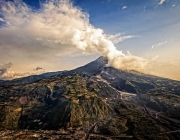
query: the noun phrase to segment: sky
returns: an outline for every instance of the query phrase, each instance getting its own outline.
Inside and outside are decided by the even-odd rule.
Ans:
[[[180,50],[180,1],[178,0],[118,0],[21,0],[0,0],[0,79],[12,79],[30,75],[53,71],[70,70],[90,62],[101,56],[107,57],[109,61],[109,65],[119,69],[139,71],[145,73],[173,79],[180,80],[180,58],[179,54]]]

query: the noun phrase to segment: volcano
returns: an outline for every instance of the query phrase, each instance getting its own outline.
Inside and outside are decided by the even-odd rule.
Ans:
[[[109,66],[107,58],[101,57],[96,60],[86,65],[73,70],[57,73],[48,77],[38,79],[38,81],[23,82],[23,78],[19,79],[20,83],[3,84],[0,88],[0,127],[2,136],[9,134],[7,130],[12,130],[14,134],[10,138],[29,139],[33,137],[44,139],[55,137],[58,139],[66,139],[70,138],[75,139],[160,139],[180,139],[180,82],[173,80],[145,74],[135,71],[119,70]]]

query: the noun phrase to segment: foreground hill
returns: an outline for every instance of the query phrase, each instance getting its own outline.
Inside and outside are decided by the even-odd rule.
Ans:
[[[119,93],[111,88],[106,84],[101,82],[96,81],[92,78],[84,75],[73,74],[75,75],[64,75],[60,77],[55,77],[48,79],[44,79],[32,84],[28,84],[21,86],[6,86],[0,87],[0,91],[1,101],[4,111],[8,111],[6,109],[8,107],[11,113],[10,118],[6,120],[3,117],[3,122],[1,127],[8,128],[18,128],[16,127],[29,128],[34,129],[38,127],[39,128],[56,129],[61,127],[78,126],[95,121],[96,120],[101,119],[109,114],[111,114],[113,110],[101,99],[111,97],[113,97]],[[42,125],[37,125],[39,122],[34,123],[34,120],[41,120]]]
[[[6,137],[10,135],[9,131],[3,131],[6,129],[14,130],[21,129],[18,131],[12,131],[11,138],[28,139],[49,139],[53,136],[56,139],[156,139],[160,140],[171,139],[180,139],[180,82],[168,79],[147,75],[132,71],[124,71],[115,69],[111,67],[107,67],[107,60],[101,56],[100,58],[82,67],[48,78],[39,80],[35,82],[22,85],[4,85],[0,87],[0,126],[2,137]],[[22,131],[25,129],[30,129],[27,131]]]

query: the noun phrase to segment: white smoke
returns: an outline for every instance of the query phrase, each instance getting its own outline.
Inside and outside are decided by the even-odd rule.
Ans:
[[[45,50],[49,47],[50,49],[54,49],[60,52],[61,48],[75,48],[80,50],[84,53],[97,53],[108,58],[110,65],[118,69],[122,69],[142,71],[146,69],[149,64],[150,66],[150,61],[141,57],[135,56],[130,53],[125,54],[118,50],[116,48],[111,40],[108,35],[106,35],[102,29],[96,28],[90,24],[89,19],[89,14],[85,13],[79,8],[74,6],[68,1],[64,0],[56,2],[50,1],[43,4],[39,10],[35,10],[29,7],[25,3],[15,0],[17,1],[10,2],[5,1],[1,2],[1,19],[6,25],[0,28],[0,37],[4,38],[8,35],[15,38],[10,41],[0,40],[3,44],[8,46],[16,44],[16,47],[20,46],[23,48],[33,48],[39,50]],[[120,42],[128,38],[132,38],[134,36],[128,36],[123,38],[118,38],[114,43]],[[42,47],[38,49],[39,45]],[[11,44],[8,43],[11,42]]]

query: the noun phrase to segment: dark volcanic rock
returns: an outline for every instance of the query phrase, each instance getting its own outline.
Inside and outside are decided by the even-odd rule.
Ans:
[[[89,63],[84,66],[78,68],[72,71],[78,73],[83,73],[90,74],[91,75],[96,73],[108,64],[108,60],[104,57],[99,57],[98,59]]]

